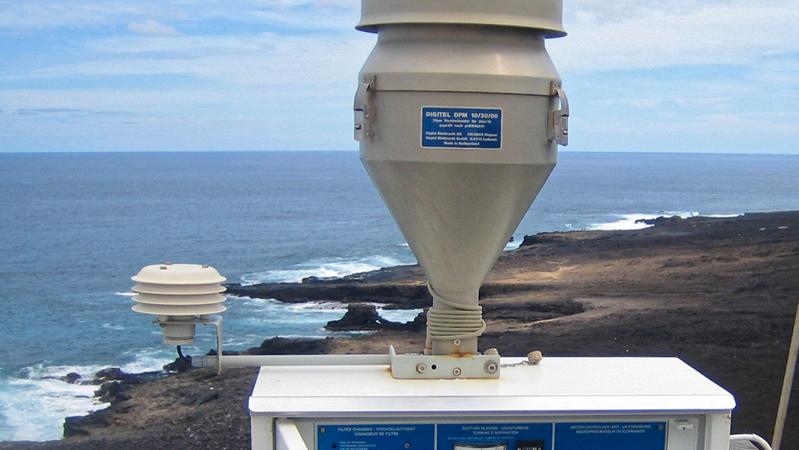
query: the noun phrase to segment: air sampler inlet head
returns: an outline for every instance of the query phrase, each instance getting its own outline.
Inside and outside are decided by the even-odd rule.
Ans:
[[[564,36],[561,0],[405,0],[399,1],[363,0],[360,30],[377,33],[377,42],[361,71],[354,103],[354,136],[360,143],[360,157],[427,277],[433,304],[427,316],[428,354],[461,356],[478,353],[478,338],[486,328],[478,298],[479,288],[556,164],[558,144],[567,145],[569,108],[557,71],[545,48],[545,38]]]
[[[226,298],[221,294],[226,288],[220,284],[227,280],[215,269],[207,265],[165,263],[143,267],[132,279],[136,283],[132,289],[135,293],[133,311],[156,316],[155,322],[161,325],[164,343],[172,345],[191,345],[194,341],[196,323],[198,319],[225,311],[226,307],[222,304]]]

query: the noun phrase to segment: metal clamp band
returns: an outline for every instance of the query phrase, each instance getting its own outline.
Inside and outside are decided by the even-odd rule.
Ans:
[[[553,81],[551,87],[551,95],[556,96],[560,104],[560,109],[550,112],[548,121],[547,140],[558,142],[556,143],[563,146],[568,146],[568,126],[569,110],[568,99],[559,81]]]
[[[354,101],[354,139],[358,141],[363,141],[372,137],[373,133],[370,125],[372,113],[371,109],[368,103],[369,91],[373,89],[375,79],[374,75],[365,76],[357,88]]]

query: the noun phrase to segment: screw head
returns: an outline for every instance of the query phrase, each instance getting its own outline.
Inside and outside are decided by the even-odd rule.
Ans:
[[[454,346],[460,346],[462,343],[463,342],[459,339],[455,339],[452,341]]]
[[[484,368],[487,373],[491,374],[495,373],[498,369],[498,365],[493,361],[489,361],[485,364]]]
[[[426,364],[422,363],[418,363],[420,364],[417,364],[416,369],[417,373],[421,373],[425,372],[427,368]]]
[[[461,368],[457,367],[455,367],[452,372],[453,375],[456,376],[456,377],[461,375],[462,373],[462,372]]]

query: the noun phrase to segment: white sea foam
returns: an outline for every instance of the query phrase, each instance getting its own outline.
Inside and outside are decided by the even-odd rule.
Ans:
[[[0,414],[3,418],[0,430],[0,440],[29,440],[40,441],[61,439],[63,431],[63,422],[65,417],[85,414],[107,407],[107,403],[98,402],[93,393],[98,389],[98,385],[71,384],[61,380],[64,375],[72,372],[80,374],[82,379],[91,380],[96,372],[109,365],[55,365],[37,364],[23,369],[15,376],[0,378]],[[158,370],[170,360],[164,357],[161,350],[147,349],[128,363],[121,365],[123,371],[130,373]]]
[[[322,259],[317,259],[298,264],[291,268],[248,273],[241,276],[241,284],[246,285],[273,282],[299,282],[304,278],[312,276],[322,278],[341,277],[357,273],[366,272],[413,262],[414,261],[405,261],[392,257],[375,255],[369,257],[353,259],[344,258]]]
[[[266,299],[243,296],[238,296],[227,294],[228,300],[237,300],[254,309],[263,311],[268,310],[284,310],[291,313],[314,312],[326,312],[333,311],[338,313],[342,313],[346,311],[347,305],[343,303],[331,301],[314,301],[299,303],[286,303],[272,298]]]
[[[695,211],[687,212],[683,212],[663,211],[663,212],[652,214],[642,213],[622,214],[614,215],[619,219],[610,222],[593,224],[587,227],[588,230],[615,231],[613,230],[634,230],[647,228],[652,226],[641,221],[648,220],[663,216],[667,217],[678,216],[684,218],[699,216],[701,214]]]
[[[664,211],[659,213],[653,214],[637,213],[616,215],[619,219],[611,222],[603,223],[596,223],[591,225],[586,229],[593,230],[611,231],[614,230],[633,230],[647,228],[653,226],[639,221],[654,219],[661,216],[668,217],[678,216],[682,218],[687,218],[700,216],[715,218],[729,218],[741,216],[743,214],[701,214],[695,211],[686,212]]]
[[[128,297],[132,297],[137,294],[136,293],[127,291],[128,292],[115,292],[114,294],[118,296]]]
[[[107,404],[97,402],[93,396],[98,386],[70,384],[57,379],[40,378],[13,378],[3,381],[4,386],[0,390],[0,412],[5,418],[5,432],[0,437],[4,440],[46,440],[61,439],[63,430],[62,425],[65,417],[86,414],[92,411],[104,408]],[[57,374],[62,377],[67,371]]]
[[[740,217],[744,215],[742,214],[713,214],[707,215],[703,215],[704,217],[721,218],[729,218]]]

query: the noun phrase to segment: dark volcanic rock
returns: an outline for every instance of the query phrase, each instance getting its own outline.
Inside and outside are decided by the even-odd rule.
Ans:
[[[349,305],[347,311],[342,319],[330,321],[325,325],[325,328],[332,331],[357,331],[380,330],[384,329],[389,330],[398,330],[417,331],[425,328],[426,322],[426,315],[421,313],[412,321],[405,323],[395,322],[384,319],[378,313],[375,305],[354,303]]]
[[[312,301],[333,301],[353,303],[371,302],[385,304],[396,309],[410,309],[428,306],[432,301],[426,285],[421,282],[420,275],[413,272],[415,278],[401,281],[375,282],[367,277],[363,279],[353,278],[346,278],[330,280],[313,279],[307,278],[301,283],[268,283],[245,286],[234,284],[227,285],[227,293],[235,295],[256,298],[273,298],[283,302],[292,303],[302,303]],[[393,274],[394,278],[402,278],[411,274],[400,270],[400,274]],[[391,272],[392,269],[383,269],[379,272]]]
[[[327,322],[325,328],[329,330],[336,331],[376,330],[380,328],[382,319],[377,312],[375,305],[358,303],[349,304],[346,314],[340,319]]]
[[[117,367],[108,367],[101,370],[95,373],[94,379],[99,382],[112,381],[117,381],[126,379],[129,375]]]
[[[504,356],[522,356],[535,349],[551,356],[677,356],[735,395],[737,404],[732,423],[733,432],[769,435],[782,379],[799,289],[799,212],[782,212],[726,218],[663,219],[648,228],[628,231],[580,231],[542,234],[527,238],[527,245],[502,255],[480,292],[490,329],[481,337],[482,348],[497,347]],[[0,449],[51,449],[66,450],[174,448],[250,449],[250,419],[245,405],[258,369],[226,369],[220,377],[212,369],[198,369],[131,387],[131,399],[119,401],[84,418],[67,418],[64,431],[68,439],[44,443],[0,442]],[[279,293],[264,297],[296,302],[306,299],[389,303],[393,308],[426,307],[430,301],[401,299],[391,303],[376,299],[385,293],[421,295],[426,289],[417,267],[355,275],[342,279],[256,287],[246,293]],[[384,329],[367,336],[330,339],[269,339],[244,353],[269,354],[376,353],[390,344],[415,352],[424,344],[424,333],[403,333]],[[793,443],[799,442],[799,401],[789,411],[783,450],[799,450]],[[794,399],[799,393],[799,385],[794,384]]]
[[[563,242],[567,240],[562,233],[540,233],[535,235],[525,235],[519,247],[519,248],[532,246],[535,245],[541,245],[557,243]]]
[[[686,220],[681,217],[676,215],[674,216],[660,216],[656,218],[652,219],[639,219],[634,222],[637,223],[641,223],[649,225],[661,225],[669,223],[678,223],[683,220]]]
[[[99,389],[95,391],[95,395],[101,402],[114,403],[129,400],[130,396],[127,392],[132,387],[131,383],[116,381],[108,381],[101,384]]]
[[[263,341],[259,347],[250,348],[243,353],[248,354],[265,355],[318,354],[328,353],[331,339],[287,338],[274,337]]]
[[[106,414],[101,411],[84,416],[76,416],[66,417],[64,422],[63,429],[64,429],[63,436],[66,438],[78,436],[87,436],[91,434],[91,430],[95,430],[109,427],[111,424]]]
[[[163,366],[164,371],[172,373],[181,373],[191,369],[192,368],[191,359],[187,357],[186,358],[182,358],[178,357],[174,361]]]
[[[72,384],[77,384],[81,377],[81,375],[75,372],[71,372],[60,378],[63,381]]]
[[[78,436],[86,436],[90,434],[86,426],[86,416],[71,416],[65,418],[63,435],[66,438]]]

